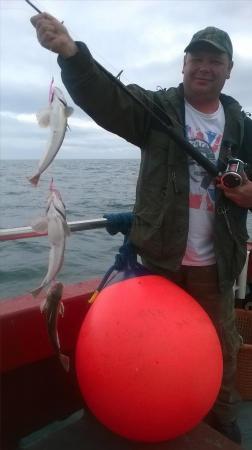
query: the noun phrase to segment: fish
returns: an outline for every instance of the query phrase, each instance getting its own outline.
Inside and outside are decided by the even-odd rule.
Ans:
[[[27,179],[33,186],[37,186],[41,175],[49,166],[51,164],[59,150],[63,142],[68,125],[67,122],[68,117],[73,113],[73,108],[68,106],[62,91],[57,87],[53,85],[53,79],[52,81],[49,96],[49,106],[37,113],[38,124],[42,127],[46,127],[50,126],[51,131],[50,134],[46,149],[44,152],[38,165],[37,172]]]
[[[50,191],[47,203],[46,215],[38,218],[31,222],[31,226],[34,231],[41,232],[47,232],[50,246],[48,269],[47,273],[39,286],[30,293],[35,297],[36,297],[54,282],[64,262],[64,254],[66,241],[66,237],[70,235],[70,230],[67,223],[66,218],[65,206],[60,193],[55,187],[52,179],[50,187]]]
[[[70,365],[70,361],[69,357],[61,352],[61,347],[58,332],[58,318],[60,314],[63,318],[64,312],[64,306],[61,300],[63,292],[63,284],[60,282],[55,282],[50,288],[48,292],[47,296],[45,300],[41,306],[41,312],[44,317],[46,322],[48,335],[52,345],[61,362],[61,363],[66,371],[69,371]]]

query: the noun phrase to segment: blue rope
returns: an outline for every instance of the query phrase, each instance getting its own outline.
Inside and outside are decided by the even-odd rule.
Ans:
[[[124,235],[128,235],[130,231],[132,225],[133,219],[133,213],[129,212],[125,213],[115,213],[105,214],[103,217],[107,219],[107,222],[106,229],[109,234],[114,235],[120,232]]]
[[[107,282],[111,274],[115,271],[139,270],[142,266],[137,262],[137,254],[133,245],[126,236],[125,236],[123,245],[119,248],[119,252],[120,253],[116,254],[114,263],[108,270],[105,274],[98,287],[96,291],[100,292]]]
[[[103,217],[107,219],[107,223],[106,228],[109,234],[114,235],[120,232],[125,236],[123,244],[119,249],[119,253],[116,255],[114,265],[112,266],[115,270],[120,271],[128,269],[128,268],[133,269],[137,264],[137,254],[134,246],[129,240],[128,236],[133,222],[133,213],[128,212],[126,213],[117,213],[105,214]]]
[[[137,254],[134,245],[130,241],[128,237],[132,225],[133,219],[133,213],[121,213],[113,214],[105,214],[103,217],[107,219],[108,223],[107,222],[106,229],[110,235],[114,235],[120,232],[125,235],[123,245],[119,248],[119,252],[120,253],[116,254],[114,263],[108,270],[105,274],[94,294],[91,298],[90,302],[93,302],[96,297],[100,291],[104,288],[109,279],[109,278],[114,271],[122,272],[125,271],[134,271],[139,274],[143,272],[143,266],[137,262]]]

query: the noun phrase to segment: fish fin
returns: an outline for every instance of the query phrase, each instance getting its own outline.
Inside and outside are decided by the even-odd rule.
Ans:
[[[56,329],[56,334],[55,339],[56,337],[56,343],[59,350],[60,350],[60,343],[58,331]]]
[[[31,177],[27,177],[28,181],[34,186],[36,187],[40,178],[40,174],[37,174]]]
[[[63,228],[66,236],[69,236],[71,233],[70,229],[67,223],[65,222],[63,222]]]
[[[39,217],[35,219],[31,222],[31,226],[34,231],[39,232],[46,232],[48,229],[48,220],[46,216],[42,216],[44,217]]]
[[[41,302],[40,307],[41,314],[44,314],[46,309],[47,299],[45,299]]]
[[[65,370],[65,371],[69,372],[70,366],[70,358],[67,356],[61,353],[59,353],[59,358]]]
[[[63,318],[64,316],[64,304],[61,302],[60,301],[59,308],[59,313]]]
[[[67,118],[68,117],[72,115],[74,111],[74,109],[72,107],[66,106],[65,110],[65,114]]]
[[[50,106],[49,108],[45,108],[40,111],[36,113],[36,117],[39,125],[40,127],[45,128],[49,126],[50,122],[50,113],[51,111]]]
[[[45,286],[39,286],[39,287],[29,292],[33,295],[34,299],[36,297],[43,291],[44,287]]]
[[[52,177],[50,182],[49,189],[51,191],[55,190],[54,181],[53,177]]]

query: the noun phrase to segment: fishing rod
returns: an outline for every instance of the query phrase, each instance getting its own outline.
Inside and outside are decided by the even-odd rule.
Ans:
[[[28,3],[33,9],[34,7],[34,11],[35,10],[40,14],[43,12],[41,11],[29,0],[25,0],[27,4]]]
[[[108,71],[98,62],[95,59],[94,62],[97,66],[103,73],[123,90],[129,96],[137,103],[142,107],[154,118],[161,124],[169,136],[188,154],[201,166],[210,174],[215,177],[221,175],[219,169],[209,160],[203,155],[191,144],[178,134],[178,133],[173,126],[169,126],[161,117],[150,108],[134,94],[122,83],[118,77],[116,77]],[[153,102],[154,106],[159,110],[163,117],[165,117],[168,122],[170,122],[170,118],[166,113],[160,106]],[[42,11],[37,8],[30,0],[24,0],[41,15]]]

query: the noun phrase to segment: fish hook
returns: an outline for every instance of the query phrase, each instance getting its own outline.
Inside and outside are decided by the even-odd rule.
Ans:
[[[120,80],[120,77],[123,72],[123,70],[121,70],[115,78],[119,80]]]

